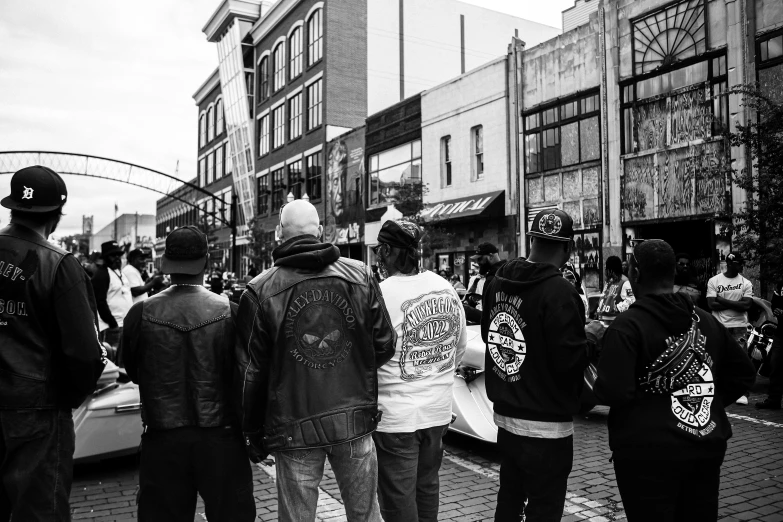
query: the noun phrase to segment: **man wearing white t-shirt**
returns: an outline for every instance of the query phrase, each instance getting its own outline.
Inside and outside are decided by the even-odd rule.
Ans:
[[[109,241],[101,244],[101,256],[103,260],[103,265],[99,265],[92,279],[92,283],[97,306],[100,340],[109,344],[114,349],[109,358],[114,361],[118,360],[116,354],[122,333],[123,320],[133,304],[131,293],[127,278],[122,274],[122,255],[124,251],[116,241]]]
[[[753,288],[751,283],[740,274],[742,267],[742,259],[739,253],[731,253],[726,256],[726,271],[711,278],[707,285],[707,303],[714,317],[729,330],[731,334],[740,345],[744,347],[747,336],[748,311],[752,305]],[[747,394],[737,400],[737,404],[748,404]]]
[[[412,222],[389,220],[382,226],[375,249],[380,272],[385,278],[381,285],[387,309],[397,334],[397,344],[394,357],[378,370],[378,404],[383,416],[373,436],[378,454],[378,495],[381,513],[385,521],[436,521],[438,516],[439,494],[439,471],[443,453],[442,440],[451,420],[454,371],[463,356],[467,342],[465,316],[459,296],[449,282],[433,272],[419,270],[419,242],[422,230]]]
[[[145,282],[142,276],[141,272],[148,257],[144,250],[137,248],[129,252],[127,256],[127,264],[122,271],[123,276],[127,278],[133,300],[133,304],[144,301],[149,297],[148,293],[154,286],[158,280],[163,280],[160,276],[151,277]]]

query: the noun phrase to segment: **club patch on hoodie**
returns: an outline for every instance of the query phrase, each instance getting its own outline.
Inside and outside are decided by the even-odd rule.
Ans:
[[[501,291],[496,293],[496,302],[490,312],[490,319],[487,337],[487,347],[494,364],[493,370],[503,380],[507,382],[515,382],[521,378],[519,374],[527,352],[525,339],[522,330],[526,323],[521,318],[518,311],[523,301],[519,296],[509,295]]]
[[[654,394],[670,394],[671,410],[678,428],[696,437],[702,437],[711,433],[716,427],[715,421],[711,420],[711,408],[715,393],[714,379],[711,368],[712,359],[705,349],[706,338],[699,330],[697,321],[693,321],[690,330],[680,335],[666,338],[666,349],[647,369],[647,374],[640,379],[640,386],[643,391]]]

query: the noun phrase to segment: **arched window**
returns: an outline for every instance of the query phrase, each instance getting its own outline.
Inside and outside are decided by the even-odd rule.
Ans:
[[[267,99],[269,95],[269,56],[264,56],[261,61],[259,68],[259,101],[263,101]]]
[[[302,73],[303,67],[303,59],[302,30],[301,26],[295,29],[289,36],[290,78],[293,79],[297,77]]]
[[[209,142],[213,140],[215,135],[215,131],[214,124],[215,124],[214,117],[214,107],[210,107],[207,112],[207,141]]]
[[[308,66],[312,65],[322,58],[323,49],[322,16],[322,9],[315,10],[308,20]]]
[[[202,114],[199,121],[199,140],[198,144],[199,148],[205,147],[206,141],[206,115]]]
[[[224,122],[223,103],[222,98],[217,101],[215,108],[216,114],[216,127],[215,134],[218,135],[224,132]]]
[[[284,42],[280,42],[275,48],[273,52],[273,66],[274,70],[273,89],[274,93],[283,87],[285,83],[285,49]]]

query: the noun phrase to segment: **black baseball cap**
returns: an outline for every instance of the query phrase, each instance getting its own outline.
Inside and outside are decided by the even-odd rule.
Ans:
[[[743,264],[743,259],[740,253],[734,252],[730,252],[726,257],[726,262],[741,265]]]
[[[469,258],[473,261],[477,260],[480,256],[491,255],[499,252],[496,246],[489,242],[483,242],[476,247],[475,254]]]
[[[151,255],[150,251],[148,249],[140,248],[135,248],[128,253],[128,259],[139,257],[143,258],[150,257]]]
[[[110,255],[115,254],[122,254],[126,251],[119,245],[117,241],[112,240],[101,244],[101,257],[105,258]]]
[[[6,208],[25,212],[40,213],[52,211],[60,208],[67,202],[67,190],[63,179],[53,170],[47,167],[37,165],[24,168],[15,173],[10,181],[11,194],[0,201],[0,205]]]
[[[568,242],[572,240],[574,235],[573,224],[572,218],[565,212],[559,209],[547,209],[539,212],[534,219],[531,230],[526,234],[528,235],[554,241]]]
[[[190,225],[175,229],[167,236],[166,241],[165,251],[162,257],[161,269],[164,274],[177,274],[196,275],[205,269],[206,257],[208,253],[208,245],[207,236],[195,226]]]

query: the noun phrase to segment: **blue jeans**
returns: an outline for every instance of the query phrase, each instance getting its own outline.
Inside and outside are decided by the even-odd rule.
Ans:
[[[439,499],[439,474],[443,453],[442,438],[448,428],[447,424],[405,433],[388,433],[376,431],[373,435],[378,454],[379,477],[378,486],[379,503],[384,522],[436,522],[438,517]]]
[[[376,495],[378,468],[377,457],[372,436],[369,434],[352,441],[325,447],[274,452],[276,467],[278,502],[278,521],[306,522],[315,520],[319,485],[323,476],[325,460],[328,458],[339,487],[348,522],[380,522],[380,514]]]
[[[0,522],[6,522],[13,516],[13,521],[71,521],[69,499],[71,490],[73,471],[73,455],[75,447],[75,436],[71,410],[0,410]]]

